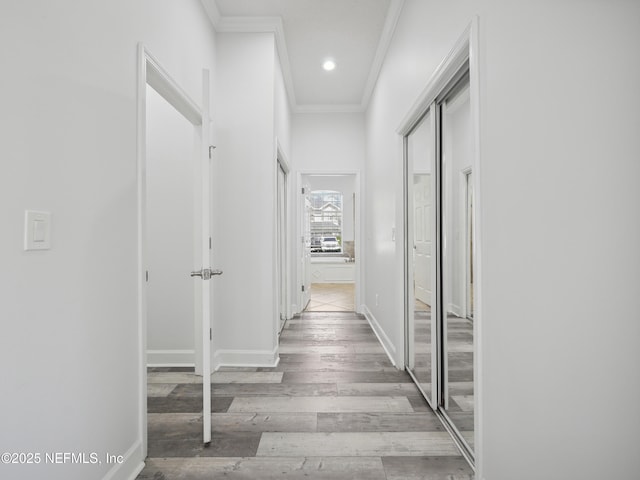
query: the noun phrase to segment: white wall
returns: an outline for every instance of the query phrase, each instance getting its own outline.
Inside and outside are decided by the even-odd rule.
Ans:
[[[215,164],[217,183],[215,190],[217,217],[215,224],[213,257],[215,266],[225,272],[214,284],[215,299],[220,299],[214,305],[214,365],[244,364],[271,365],[277,359],[276,317],[273,275],[274,271],[275,208],[274,83],[275,50],[273,34],[264,33],[246,34],[224,33],[217,36],[217,116],[219,123]]]
[[[0,125],[0,217],[3,221],[0,249],[2,271],[0,313],[3,329],[0,339],[0,363],[5,366],[1,389],[2,396],[0,450],[12,452],[106,452],[127,457],[124,465],[57,465],[1,466],[3,478],[100,479],[113,467],[111,478],[128,478],[142,463],[139,373],[140,360],[137,311],[136,87],[138,42],[142,40],[194,99],[199,97],[202,67],[212,68],[214,35],[197,0],[175,2],[171,0],[98,2],[6,0],[0,8],[0,56],[3,68]],[[39,252],[22,251],[23,219],[25,208],[52,211],[52,250]]]
[[[480,109],[480,177],[482,249],[478,256],[482,264],[481,351],[480,479],[634,478],[640,470],[637,399],[640,395],[639,298],[640,190],[636,185],[640,172],[640,93],[640,58],[634,52],[640,41],[640,4],[627,1],[506,2],[495,0],[446,2],[407,0],[367,113],[367,205],[365,260],[367,264],[366,303],[399,353],[402,342],[402,238],[391,241],[391,226],[401,226],[401,143],[394,132],[436,68],[476,12],[479,16]],[[380,294],[379,306],[375,306],[375,294]]]
[[[274,69],[274,100],[275,134],[286,157],[291,163],[291,142],[292,114],[286,89],[282,70],[279,57],[276,50]]]
[[[147,284],[147,361],[149,365],[193,365],[195,343],[194,330],[194,280],[188,274],[193,269],[200,269],[194,264],[195,248],[194,200],[195,170],[194,126],[151,88],[147,87],[147,262],[150,275]]]
[[[295,168],[298,172],[331,173],[361,171],[364,167],[364,117],[362,113],[299,113],[294,115],[292,126],[292,151]]]

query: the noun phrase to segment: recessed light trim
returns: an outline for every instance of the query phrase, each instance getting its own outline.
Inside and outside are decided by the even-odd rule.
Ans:
[[[328,60],[325,60],[322,66],[325,71],[332,71],[336,68],[336,64],[335,61],[331,59],[326,59]]]

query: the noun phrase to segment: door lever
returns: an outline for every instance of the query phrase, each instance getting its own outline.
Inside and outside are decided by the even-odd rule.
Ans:
[[[196,277],[196,276],[201,278],[204,280],[208,280],[212,277],[210,276],[218,275],[222,275],[224,271],[220,270],[213,270],[206,268],[208,269],[203,269],[196,271],[192,271],[190,275],[192,277]]]

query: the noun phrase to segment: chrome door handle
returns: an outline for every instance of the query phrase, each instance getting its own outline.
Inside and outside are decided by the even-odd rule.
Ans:
[[[192,277],[200,277],[204,280],[208,280],[212,277],[210,276],[218,275],[222,275],[224,271],[220,270],[202,269],[198,271],[192,271],[190,275]]]

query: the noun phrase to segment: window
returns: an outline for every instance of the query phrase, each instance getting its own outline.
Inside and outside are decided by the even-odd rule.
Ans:
[[[342,253],[342,236],[343,214],[342,208],[343,202],[343,196],[341,192],[328,190],[316,190],[311,192],[309,197],[311,205],[310,225],[311,241],[311,251],[313,255],[329,254],[334,253]]]

